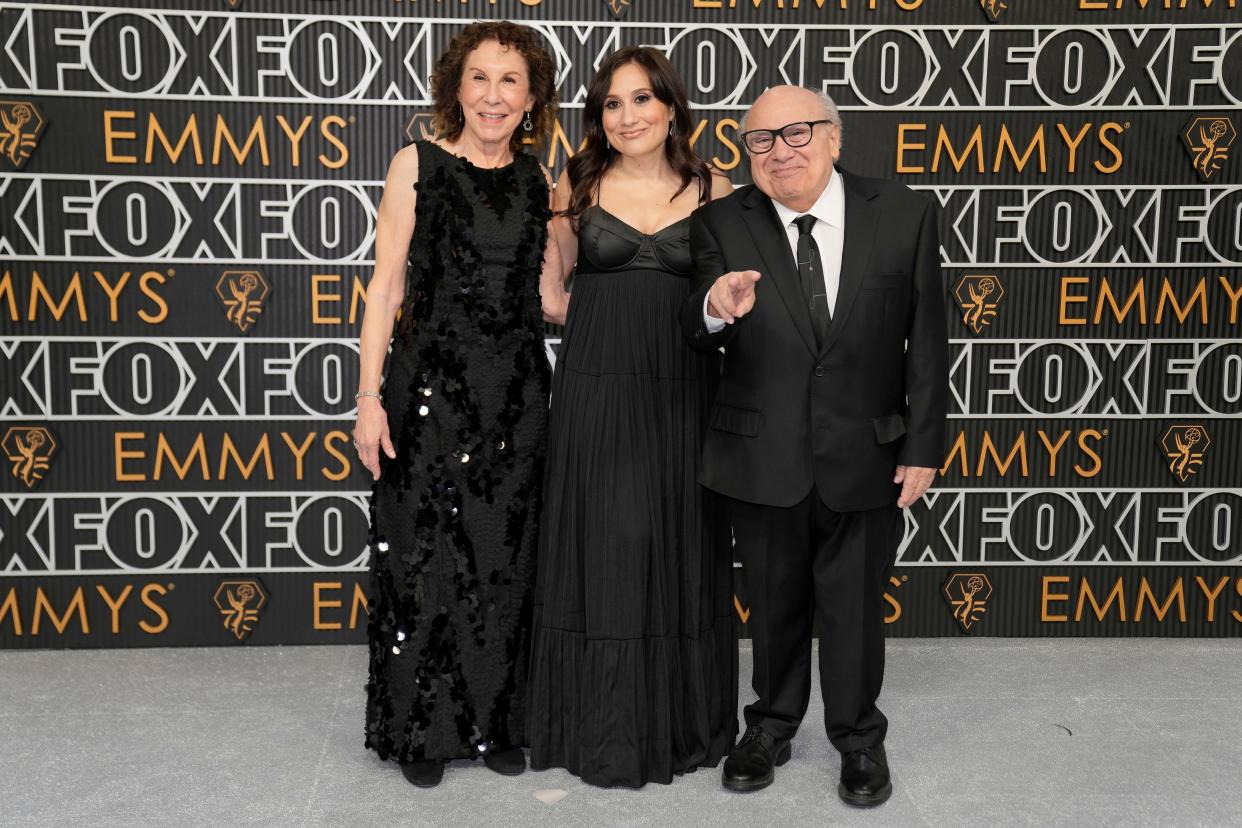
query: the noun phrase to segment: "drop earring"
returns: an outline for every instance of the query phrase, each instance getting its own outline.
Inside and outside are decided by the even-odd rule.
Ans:
[[[527,132],[531,132],[533,129],[533,124],[530,117],[530,110],[527,110],[525,114],[525,119],[522,125],[523,129]]]
[[[669,125],[668,134],[670,137],[673,135],[674,127],[673,121],[670,120]]]

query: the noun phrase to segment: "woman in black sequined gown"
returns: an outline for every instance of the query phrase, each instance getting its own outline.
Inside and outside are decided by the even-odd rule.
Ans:
[[[367,686],[366,744],[383,758],[396,760],[411,783],[425,787],[439,783],[446,760],[481,757],[498,773],[524,771],[524,707],[533,582],[550,375],[541,328],[545,315],[559,321],[563,294],[556,255],[544,268],[550,200],[547,174],[532,157],[517,151],[521,135],[545,135],[554,115],[553,65],[531,30],[508,23],[479,23],[460,32],[439,62],[434,78],[439,141],[418,141],[397,154],[389,171],[377,226],[377,255],[360,342],[359,414],[354,436],[360,457],[373,476],[369,626],[370,676]],[[391,346],[380,400],[380,369],[391,335]]]
[[[568,319],[555,370],[536,598],[528,725],[532,768],[563,767],[595,785],[637,787],[717,763],[732,747],[737,728],[737,636],[728,525],[712,494],[697,483],[698,456],[718,372],[717,355],[698,354],[686,347],[677,317],[690,289],[689,213],[712,196],[732,192],[727,178],[711,172],[687,147],[692,124],[679,77],[665,58],[651,48],[626,47],[605,60],[588,93],[584,114],[588,139],[557,186],[555,204],[569,209],[552,223],[567,264],[578,253]]]

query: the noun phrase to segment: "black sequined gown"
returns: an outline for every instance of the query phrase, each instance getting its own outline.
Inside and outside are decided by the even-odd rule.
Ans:
[[[416,222],[408,258],[406,296],[387,364],[384,393],[397,459],[381,456],[382,475],[373,487],[366,744],[383,758],[401,761],[464,758],[525,743],[524,722],[534,560],[545,449],[550,370],[545,354],[538,283],[549,212],[547,182],[536,160],[520,153],[512,164],[495,170],[478,168],[431,143],[419,141]]]
[[[696,483],[701,444],[718,370],[718,355],[693,353],[683,340],[677,313],[690,291],[689,224],[683,220],[652,235],[643,234],[597,206],[583,213],[569,315],[554,375],[531,668],[528,733],[533,768],[564,767],[595,785],[636,787],[716,763],[732,748],[737,720],[737,633],[728,524],[716,496]]]

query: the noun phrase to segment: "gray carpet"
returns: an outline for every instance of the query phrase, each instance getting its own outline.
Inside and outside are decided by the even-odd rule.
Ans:
[[[814,699],[789,764],[779,770],[775,785],[759,793],[738,796],[721,790],[718,770],[705,770],[639,791],[592,789],[560,770],[503,779],[476,763],[453,763],[437,790],[416,790],[362,747],[361,713],[366,652],[360,647],[255,648],[0,653],[0,823],[19,825],[633,825],[718,826],[1067,824],[1236,825],[1242,817],[1242,786],[1237,779],[1242,731],[1239,709],[1242,663],[1237,642],[1156,640],[981,640],[899,640],[889,643],[889,667],[882,705],[891,720],[888,748],[896,790],[890,802],[863,813],[841,804],[834,793],[838,762],[821,729],[822,706]],[[743,701],[749,700],[750,652],[743,649]],[[546,791],[565,792],[553,805],[535,796]]]

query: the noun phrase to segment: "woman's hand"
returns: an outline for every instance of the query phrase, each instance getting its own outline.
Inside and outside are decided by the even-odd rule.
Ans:
[[[544,321],[561,325],[565,325],[569,295],[564,289],[562,252],[555,233],[549,228],[540,277],[540,292]]]
[[[374,480],[378,480],[380,476],[379,448],[391,459],[396,459],[396,454],[390,436],[386,412],[378,398],[368,396],[358,398],[357,414],[353,434],[353,441],[356,452],[363,465],[372,475]]]

